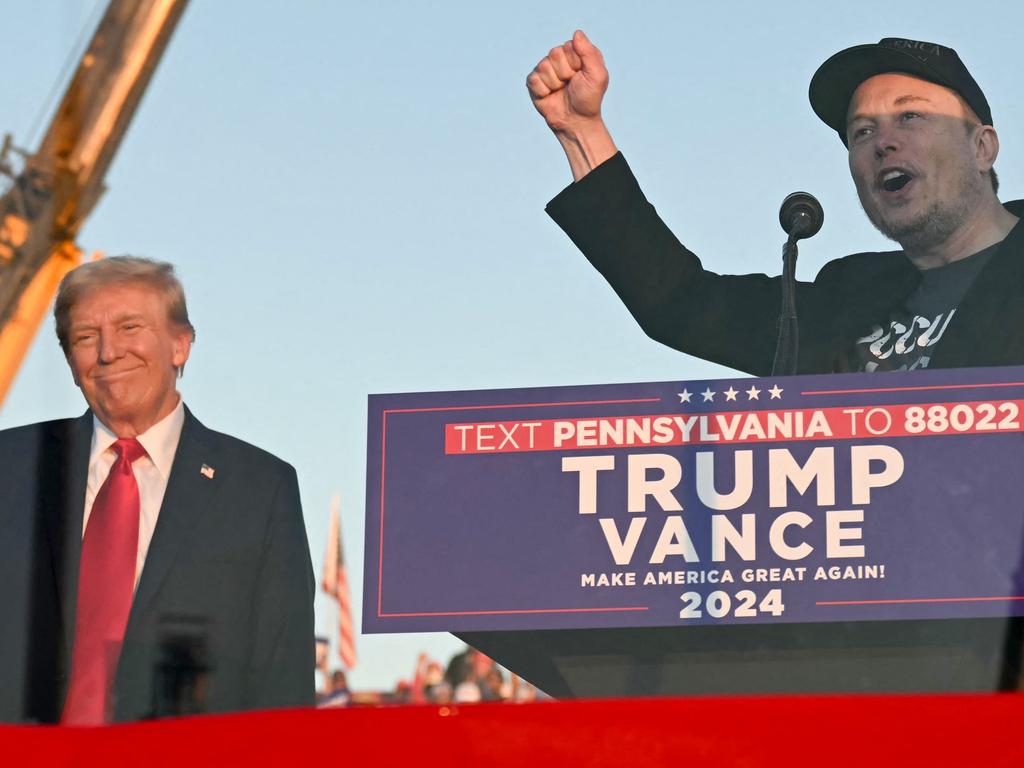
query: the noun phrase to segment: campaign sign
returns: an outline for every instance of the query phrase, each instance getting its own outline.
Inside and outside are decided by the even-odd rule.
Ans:
[[[903,373],[787,377],[371,396],[369,404],[364,632],[455,631],[986,617],[1024,614],[1024,412],[1024,368],[988,368]]]

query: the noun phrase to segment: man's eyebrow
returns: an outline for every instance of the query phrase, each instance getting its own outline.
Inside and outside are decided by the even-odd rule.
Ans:
[[[894,105],[902,105],[916,101],[931,102],[931,100],[925,97],[911,94],[907,94],[898,98],[894,101]]]
[[[117,323],[121,323],[129,321],[145,319],[145,316],[141,313],[130,313],[126,312],[118,315],[113,318],[113,322]],[[99,324],[92,322],[79,322],[71,324],[71,330],[87,329],[97,327]]]
[[[907,94],[894,99],[893,106],[902,106],[910,103],[919,102],[931,103],[931,100],[926,97],[912,94]],[[861,112],[848,116],[847,122],[847,126],[859,119],[866,119],[871,116]]]

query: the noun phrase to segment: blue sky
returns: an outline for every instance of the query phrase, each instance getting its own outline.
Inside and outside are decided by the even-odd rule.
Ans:
[[[267,448],[297,466],[314,564],[320,574],[331,494],[342,494],[343,529],[358,617],[361,602],[367,394],[706,378],[724,370],[661,347],[644,336],[601,279],[543,213],[544,203],[571,180],[562,152],[529,102],[523,80],[539,58],[581,26],[603,50],[612,76],[604,116],[650,198],[681,239],[718,272],[777,272],[781,242],[777,208],[785,194],[801,188],[817,194],[827,212],[823,232],[801,246],[800,276],[811,277],[827,260],[853,251],[889,248],[859,210],[839,138],[815,118],[805,97],[811,74],[825,58],[844,47],[894,35],[939,41],[955,47],[987,94],[1003,145],[998,163],[1004,200],[1020,196],[1024,121],[1014,58],[1024,7],[996,2],[865,2],[834,7],[820,2],[656,2],[379,3],[192,1],[108,176],[108,190],[79,238],[83,248],[150,256],[177,264],[199,336],[180,390],[204,423]],[[95,0],[38,0],[4,7],[5,43],[0,49],[0,129],[33,148],[65,61],[97,7]],[[84,407],[47,323],[0,414],[0,427],[80,413]],[[411,673],[419,649],[445,658],[461,644],[446,635],[360,636],[360,662],[350,679],[358,688],[385,687]],[[319,630],[330,631],[334,617],[328,600],[317,597]]]

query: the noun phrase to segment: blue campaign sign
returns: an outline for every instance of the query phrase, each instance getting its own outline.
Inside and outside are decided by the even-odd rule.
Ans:
[[[856,374],[370,396],[363,632],[458,631],[982,617],[1024,615],[1024,413],[1024,368],[989,368],[885,374]]]

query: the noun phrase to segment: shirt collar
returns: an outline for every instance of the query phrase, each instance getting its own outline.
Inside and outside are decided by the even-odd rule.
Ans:
[[[152,462],[165,479],[169,476],[184,423],[184,401],[179,397],[177,405],[172,412],[137,437]],[[93,432],[89,463],[90,468],[109,449],[118,438],[93,414]]]

